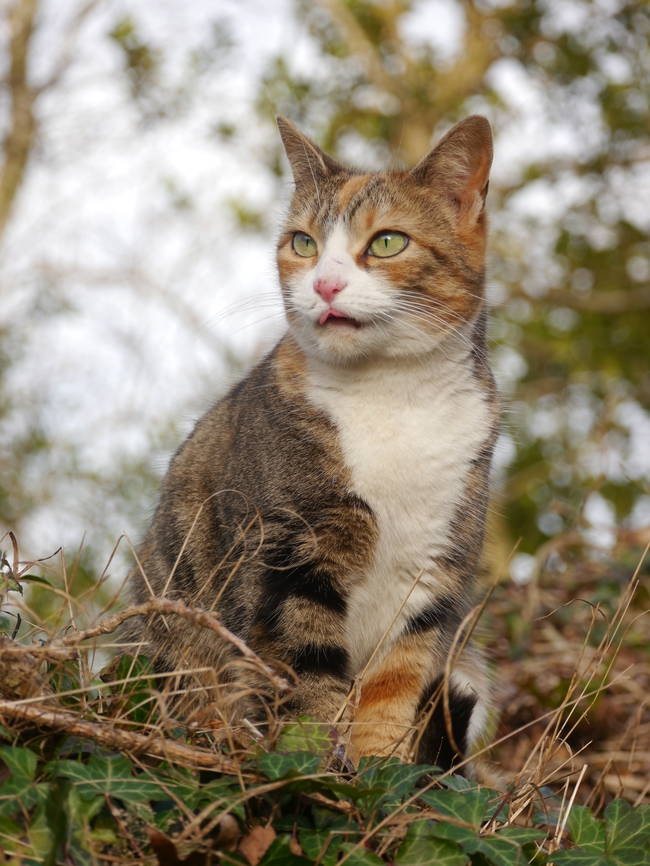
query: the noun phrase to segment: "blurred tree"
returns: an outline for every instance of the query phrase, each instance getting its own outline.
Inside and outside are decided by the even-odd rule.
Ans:
[[[519,537],[523,553],[549,555],[554,545],[568,557],[567,529],[592,529],[571,539],[608,547],[618,530],[634,542],[634,526],[650,522],[648,483],[650,475],[650,271],[649,214],[642,204],[649,192],[650,7],[642,0],[562,3],[557,0],[410,2],[406,0],[298,0],[295,13],[313,38],[319,58],[306,72],[285,56],[276,58],[259,86],[258,109],[264,119],[282,112],[300,123],[330,152],[377,167],[393,159],[411,165],[426,152],[434,138],[471,110],[487,114],[493,122],[498,146],[495,179],[491,186],[492,248],[489,289],[494,302],[492,330],[494,359],[509,406],[507,426],[514,438],[500,496],[506,520],[492,520],[500,561]],[[459,44],[453,51],[428,40],[424,27],[410,27],[428,10],[458,17]],[[279,149],[269,145],[267,163],[278,174],[282,164]],[[507,150],[509,162],[498,158],[501,148]],[[525,152],[517,141],[530,142]]]
[[[39,8],[39,0],[15,0],[4,5],[3,13],[6,25],[6,40],[4,48],[6,70],[1,83],[3,101],[7,103],[4,137],[0,154],[0,239],[1,243],[24,179],[29,161],[38,138],[38,126],[35,106],[42,95],[54,87],[65,73],[71,60],[71,48],[84,20],[97,4],[97,0],[92,0],[81,7],[71,21],[59,55],[48,78],[37,85],[29,78],[28,60]],[[0,330],[0,525],[16,528],[18,523],[38,502],[38,494],[25,483],[29,464],[43,452],[47,445],[47,437],[39,418],[38,409],[19,392],[7,385],[7,375],[24,348],[23,328],[25,315],[6,320]]]

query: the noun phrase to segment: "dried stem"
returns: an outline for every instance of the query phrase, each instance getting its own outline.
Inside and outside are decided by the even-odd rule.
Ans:
[[[175,614],[191,622],[197,626],[208,628],[216,632],[226,641],[230,643],[240,652],[242,656],[256,664],[266,675],[278,691],[289,691],[291,687],[287,680],[279,676],[240,638],[223,625],[216,616],[201,609],[191,608],[176,600],[155,598],[140,605],[132,606],[119,613],[107,617],[98,624],[76,632],[63,638],[54,639],[49,646],[53,648],[77,646],[81,642],[102,635],[112,633],[121,623],[135,616],[145,616],[153,613],[164,614]]]

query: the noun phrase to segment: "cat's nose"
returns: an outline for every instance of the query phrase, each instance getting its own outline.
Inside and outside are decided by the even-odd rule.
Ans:
[[[344,288],[347,284],[347,283],[337,278],[320,278],[314,281],[314,290],[329,304],[331,304],[334,296]]]

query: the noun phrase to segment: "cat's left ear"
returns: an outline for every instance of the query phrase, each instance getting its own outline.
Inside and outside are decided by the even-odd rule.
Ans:
[[[434,149],[411,170],[412,175],[422,184],[445,194],[455,209],[461,230],[468,230],[474,227],[483,212],[493,155],[492,134],[488,120],[480,115],[472,115],[459,122],[447,133]]]
[[[293,123],[280,115],[276,119],[286,154],[290,164],[296,186],[310,186],[318,188],[320,182],[326,178],[335,174],[347,172],[345,168],[327,154],[299,130]]]

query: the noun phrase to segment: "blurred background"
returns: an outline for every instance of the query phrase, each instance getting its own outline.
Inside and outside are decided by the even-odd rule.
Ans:
[[[110,604],[151,514],[168,459],[200,415],[278,339],[284,328],[274,263],[274,242],[291,183],[273,117],[285,114],[340,160],[365,169],[414,164],[451,125],[472,111],[487,115],[495,131],[495,161],[488,201],[491,223],[488,288],[492,361],[504,400],[504,426],[497,453],[484,569],[486,582],[498,578],[481,630],[497,683],[494,736],[503,740],[491,753],[509,775],[537,766],[534,779],[564,782],[588,760],[579,800],[599,804],[621,794],[637,802],[650,801],[650,636],[650,566],[642,559],[650,534],[650,5],[637,0],[161,0],[0,0],[0,526],[17,534],[22,560],[46,559],[41,573],[54,585],[33,585],[26,602],[3,608],[0,631],[19,634],[28,643]],[[0,572],[10,573],[11,544],[5,536]]]
[[[62,545],[77,562],[80,591],[100,574],[123,531],[135,545],[145,526],[170,455],[202,412],[276,341],[284,327],[274,267],[274,239],[291,183],[273,119],[277,112],[290,117],[336,158],[362,168],[414,164],[452,124],[472,111],[487,115],[495,129],[495,162],[489,197],[491,232],[488,292],[492,357],[506,408],[498,451],[486,568],[521,586],[575,567],[628,579],[650,535],[650,120],[650,9],[646,2],[618,0],[274,0],[3,0],[0,9],[0,525],[17,533],[23,559],[47,557]],[[129,548],[123,541],[111,569],[121,575]]]

